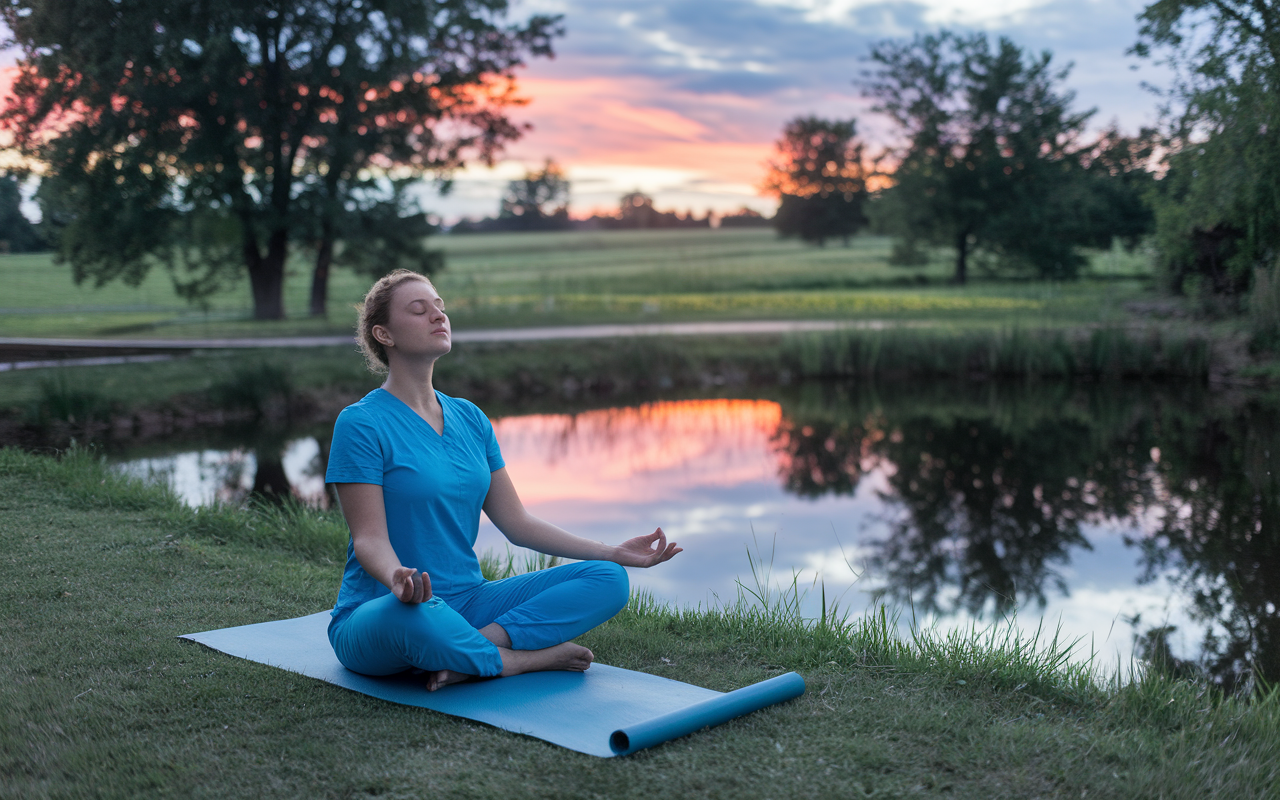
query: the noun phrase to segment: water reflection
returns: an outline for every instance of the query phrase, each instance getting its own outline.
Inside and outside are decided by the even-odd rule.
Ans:
[[[724,399],[666,402],[569,414],[508,416],[494,423],[517,488],[533,512],[587,537],[613,542],[662,525],[688,552],[658,571],[633,571],[633,583],[667,601],[698,604],[733,595],[735,578],[750,573],[745,550],[755,547],[773,564],[775,581],[822,582],[854,612],[883,598],[912,609],[919,619],[952,626],[1018,612],[1020,624],[1034,628],[1042,615],[1068,635],[1091,637],[1094,649],[1126,659],[1133,646],[1169,669],[1202,668],[1229,689],[1256,674],[1280,675],[1280,491],[1275,472],[1277,403],[1270,399],[1163,393],[1144,388],[968,385],[864,389],[811,386],[774,399]],[[314,436],[278,433],[260,438],[255,446],[132,461],[133,472],[166,471],[191,502],[239,501],[250,494],[327,502],[322,480],[326,441],[322,425]],[[505,540],[486,521],[477,548],[505,546]]]
[[[291,496],[310,505],[328,506],[328,497],[323,480],[322,444],[314,436],[289,440],[258,442],[256,447],[237,447],[227,450],[209,449],[125,460],[120,466],[123,471],[139,477],[161,480],[169,484],[180,498],[193,507],[221,503],[239,505],[254,495],[270,502]]]
[[[1280,461],[1280,427],[1275,404],[1250,401],[1231,413],[1212,414],[1208,419],[1184,413],[1167,414],[1160,448],[1152,454],[1158,461],[1158,504],[1161,520],[1152,535],[1139,539],[1147,579],[1161,573],[1173,573],[1178,588],[1191,598],[1196,618],[1207,626],[1201,658],[1206,668],[1229,689],[1263,675],[1273,682],[1280,677],[1280,493]]]

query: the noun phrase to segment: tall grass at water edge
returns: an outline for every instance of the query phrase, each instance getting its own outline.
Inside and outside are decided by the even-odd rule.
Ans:
[[[1087,377],[1102,379],[1129,378],[1188,378],[1202,380],[1208,376],[1211,362],[1211,342],[1200,335],[1149,329],[1098,328],[1084,333],[1014,327],[1002,329],[942,329],[894,328],[879,330],[847,330],[793,336],[785,345],[783,359],[800,377],[839,378],[867,376],[960,377],[976,374],[1004,377],[1054,378]]]

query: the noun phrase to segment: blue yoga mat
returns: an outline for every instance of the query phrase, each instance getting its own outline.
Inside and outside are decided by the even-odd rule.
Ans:
[[[307,616],[181,636],[227,654],[309,676],[391,702],[425,708],[489,724],[508,731],[532,736],[581,753],[602,757],[629,754],[804,694],[806,684],[798,674],[791,672],[726,694],[657,676],[596,663],[585,672],[540,672],[505,678],[452,685],[429,693],[420,678],[401,676],[374,678],[351,672],[338,662],[327,639],[328,611]]]

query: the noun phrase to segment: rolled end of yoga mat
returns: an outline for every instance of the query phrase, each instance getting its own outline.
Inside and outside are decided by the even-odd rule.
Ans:
[[[800,696],[806,689],[803,678],[794,671],[715,697],[671,713],[615,731],[610,736],[610,747],[616,755],[627,755],[708,727],[712,727],[763,708]]]

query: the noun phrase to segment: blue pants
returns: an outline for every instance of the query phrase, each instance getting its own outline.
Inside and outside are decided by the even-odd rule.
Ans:
[[[405,604],[391,594],[363,603],[346,615],[335,617],[329,627],[329,639],[340,662],[349,669],[365,675],[388,675],[415,668],[427,671],[449,670],[478,676],[498,676],[503,668],[498,648],[477,630],[495,622],[505,629],[515,650],[538,650],[566,642],[612,618],[627,604],[630,586],[624,568],[611,562],[589,561],[555,567],[482,584],[445,600],[436,595],[423,604]]]

